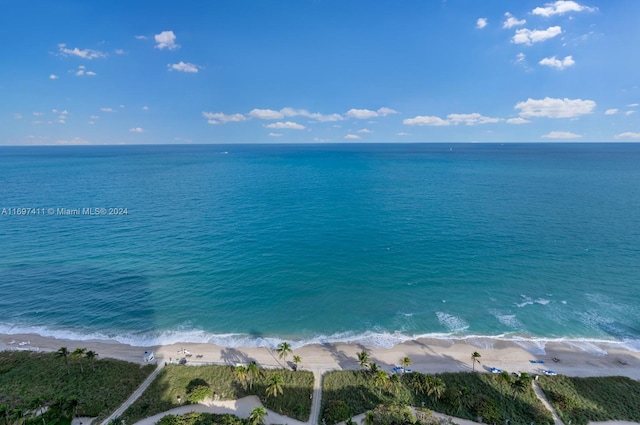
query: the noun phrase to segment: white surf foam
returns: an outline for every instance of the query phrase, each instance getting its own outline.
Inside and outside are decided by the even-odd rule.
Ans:
[[[436,315],[440,324],[444,327],[450,332],[459,332],[468,329],[469,327],[468,323],[461,318],[448,313],[442,312],[436,312]]]

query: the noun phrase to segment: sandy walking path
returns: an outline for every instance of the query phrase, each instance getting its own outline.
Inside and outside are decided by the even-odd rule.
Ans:
[[[164,362],[159,362],[157,367],[134,392],[130,397],[109,416],[102,422],[102,425],[107,425],[113,419],[121,416],[127,408],[133,404],[144,392],[155,379],[164,367]]]
[[[241,399],[235,400],[216,401],[208,400],[200,404],[196,404],[181,406],[155,415],[144,419],[135,423],[135,425],[153,425],[163,417],[169,414],[182,415],[193,412],[221,414],[232,414],[242,418],[248,418],[254,408],[263,406],[257,396],[248,396]],[[290,418],[267,409],[267,415],[264,420],[266,425],[280,424],[297,425],[306,425],[306,423]]]

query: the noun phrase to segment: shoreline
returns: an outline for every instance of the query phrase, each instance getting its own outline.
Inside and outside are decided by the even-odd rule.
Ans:
[[[587,342],[580,340],[548,340],[541,346],[534,341],[518,341],[493,337],[441,338],[420,338],[396,344],[389,348],[368,346],[355,342],[336,342],[305,345],[294,349],[294,354],[303,358],[299,369],[317,371],[358,369],[357,353],[363,350],[369,351],[372,360],[389,373],[406,355],[412,359],[411,370],[424,373],[463,372],[472,370],[471,354],[475,351],[481,353],[480,364],[475,366],[476,371],[487,372],[492,366],[510,372],[525,372],[539,375],[544,369],[551,369],[559,374],[582,377],[595,376],[626,376],[640,381],[640,352],[629,349],[621,342]],[[187,362],[192,365],[205,364],[236,365],[254,361],[266,368],[290,367],[290,363],[280,360],[273,349],[265,347],[225,347],[208,343],[178,343],[143,347],[126,344],[111,340],[77,340],[46,337],[35,334],[0,334],[0,351],[11,350],[52,352],[65,345],[71,352],[76,348],[86,348],[97,352],[100,358],[113,358],[143,364],[143,351],[154,350],[157,361],[167,362],[181,358],[190,353]],[[531,363],[532,359],[545,363]]]

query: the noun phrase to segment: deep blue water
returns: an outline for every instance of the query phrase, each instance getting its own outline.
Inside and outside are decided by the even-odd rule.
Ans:
[[[31,332],[80,338],[104,336],[138,344],[179,341],[210,341],[228,345],[271,344],[282,337],[298,342],[359,339],[380,346],[409,337],[481,335],[532,338],[613,339],[640,344],[640,144],[370,144],[364,145],[223,145],[63,147],[0,147],[0,270],[0,332]],[[126,215],[82,215],[82,208],[126,208]],[[16,215],[12,208],[36,208],[36,214]],[[79,210],[80,215],[61,215],[57,209]]]

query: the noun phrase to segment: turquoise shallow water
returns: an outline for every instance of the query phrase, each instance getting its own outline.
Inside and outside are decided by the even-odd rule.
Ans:
[[[0,147],[0,253],[0,333],[32,332],[77,338],[108,337],[135,344],[206,341],[227,345],[269,345],[284,337],[298,343],[353,340],[384,346],[410,337],[479,335],[529,339],[554,338],[618,340],[640,349],[640,145],[634,144],[436,144],[382,145],[237,145],[65,147]],[[82,215],[82,208],[126,208],[127,215]],[[13,208],[37,208],[37,214],[19,215]],[[79,210],[78,215],[65,215],[57,209]]]

